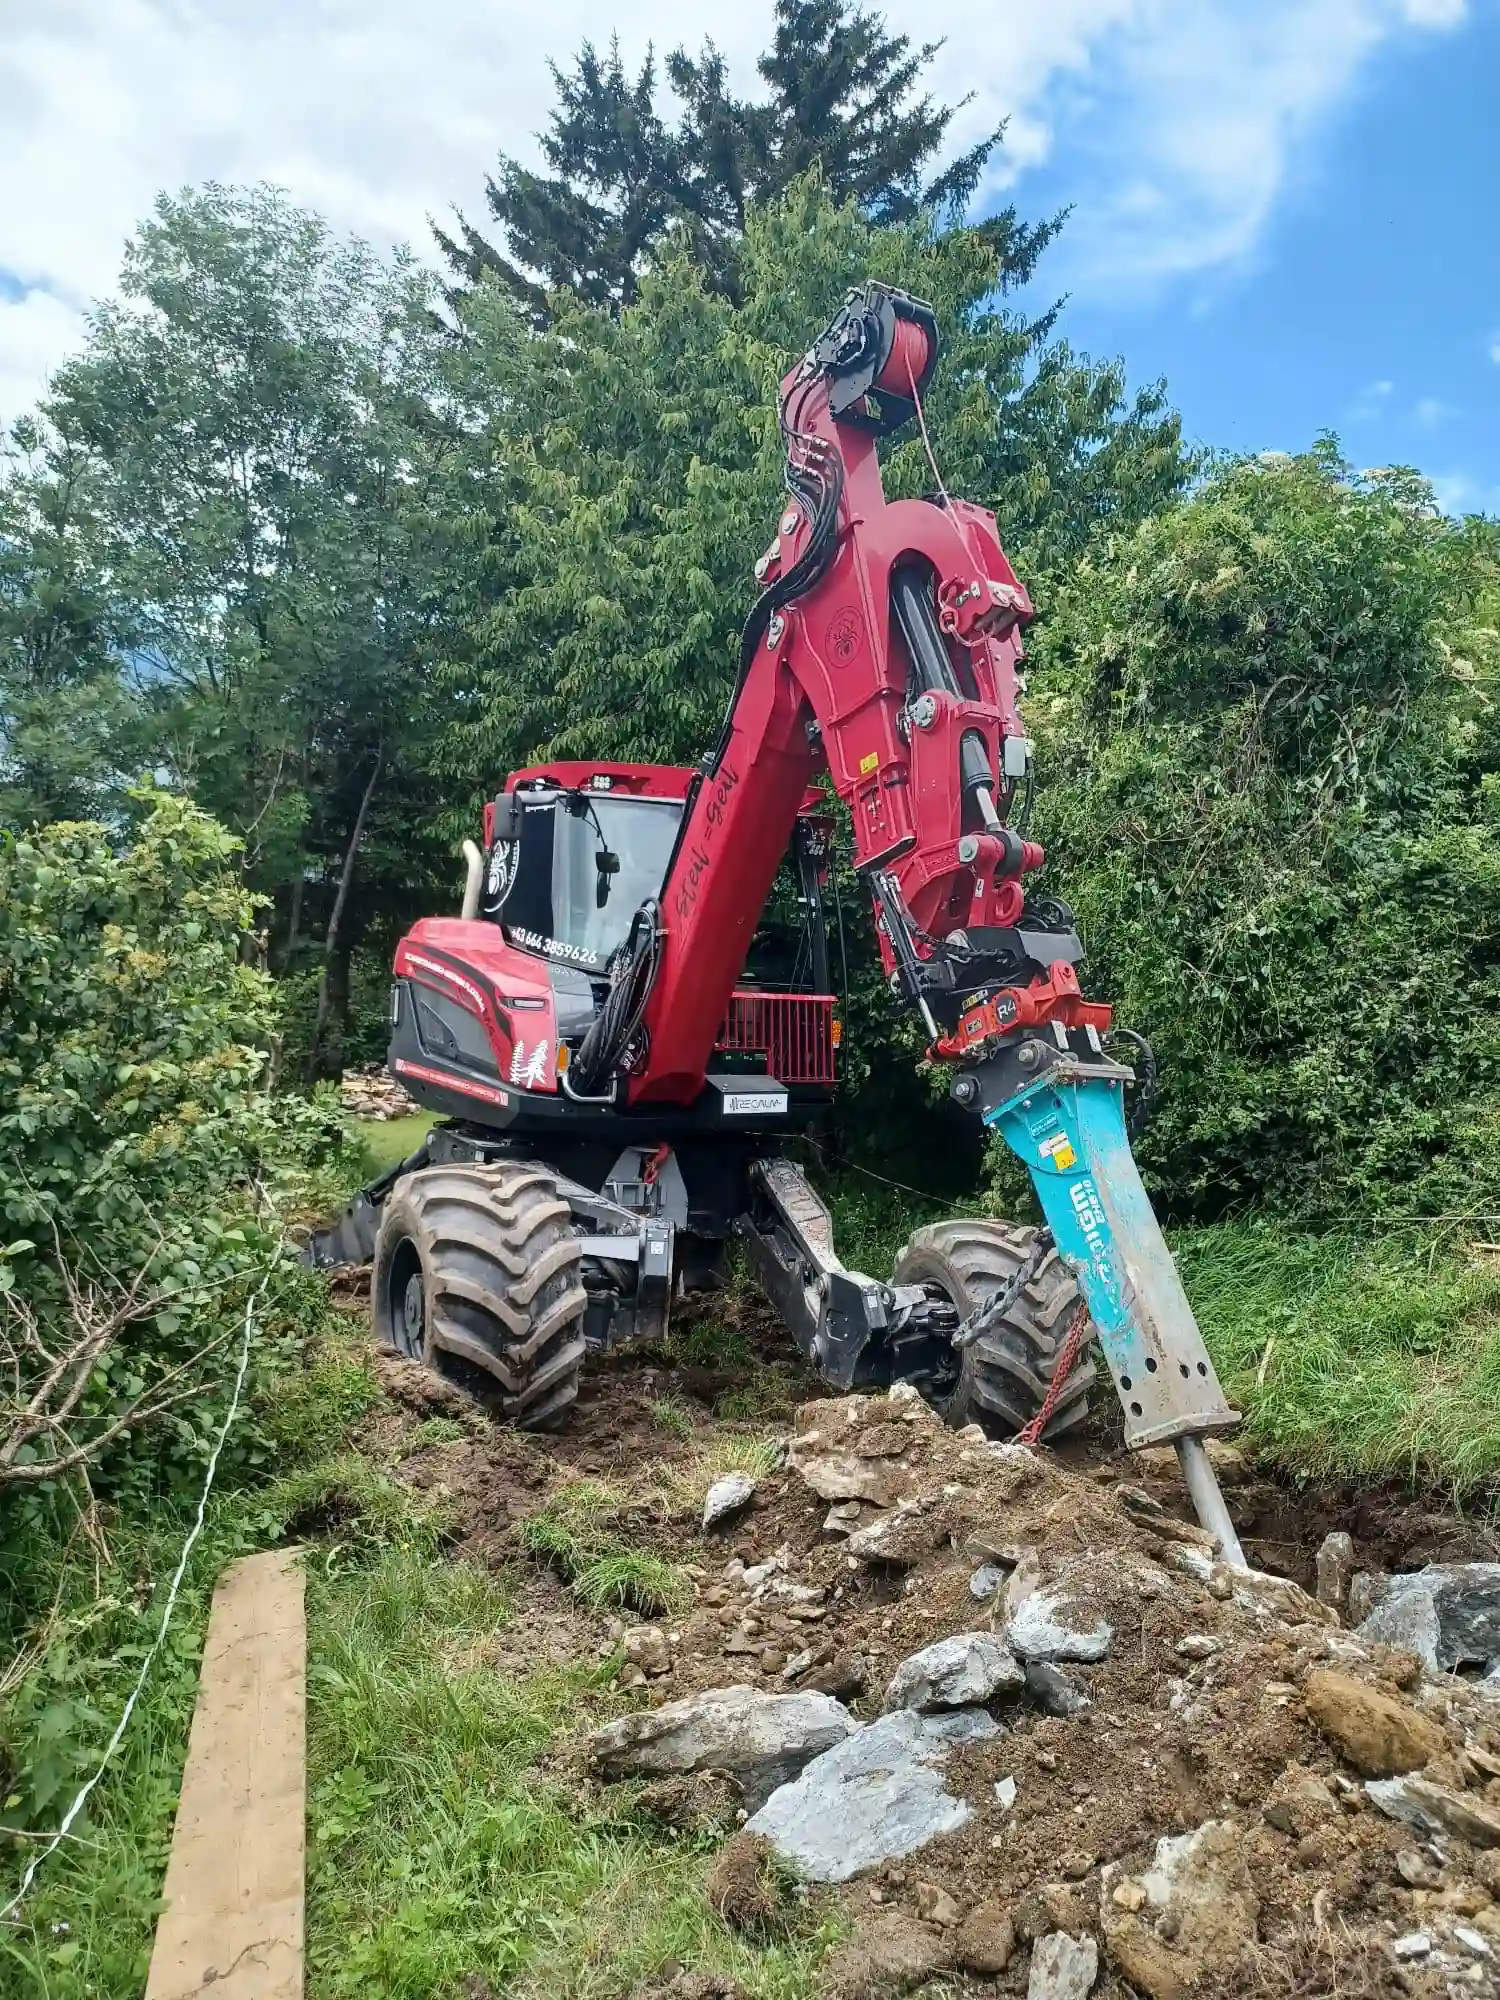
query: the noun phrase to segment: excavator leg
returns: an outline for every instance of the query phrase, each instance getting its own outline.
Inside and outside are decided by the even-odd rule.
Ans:
[[[1059,1254],[1078,1280],[1124,1412],[1128,1447],[1173,1443],[1199,1519],[1219,1540],[1225,1561],[1244,1567],[1244,1558],[1203,1443],[1204,1436],[1237,1426],[1241,1417],[1228,1404],[1131,1153],[1124,1114],[1124,1074],[1108,1063],[1081,1063],[1065,1057],[1032,1080],[1017,1083],[1013,1070],[983,1112],[986,1125],[999,1132],[1028,1169]]]

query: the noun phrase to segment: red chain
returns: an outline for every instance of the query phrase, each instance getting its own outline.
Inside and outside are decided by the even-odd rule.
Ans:
[[[1032,1448],[1039,1442],[1061,1398],[1080,1351],[1085,1342],[1089,1323],[1086,1301],[1080,1297],[1074,1310],[1046,1395],[1036,1415],[1017,1435],[1015,1443]]]

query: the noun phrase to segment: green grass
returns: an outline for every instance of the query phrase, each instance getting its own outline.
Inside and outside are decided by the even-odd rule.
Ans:
[[[1179,1267],[1212,1354],[1232,1397],[1248,1412],[1247,1434],[1272,1456],[1313,1477],[1395,1476],[1438,1484],[1461,1496],[1500,1476],[1500,1267],[1485,1267],[1429,1229],[1393,1232],[1382,1239],[1296,1234],[1266,1223],[1244,1223],[1180,1232],[1173,1239]]]
[[[568,1581],[576,1598],[590,1609],[621,1608],[653,1616],[683,1609],[692,1597],[688,1580],[674,1564],[653,1552],[627,1543],[612,1528],[625,1506],[624,1498],[599,1481],[577,1480],[556,1488],[540,1510],[521,1521],[520,1541],[529,1554],[550,1564]]]
[[[451,1417],[436,1415],[419,1422],[403,1436],[400,1446],[402,1457],[409,1456],[426,1449],[463,1440],[471,1433],[469,1427]]]
[[[377,1393],[362,1355],[337,1344],[341,1330],[330,1315],[319,1354],[306,1366],[261,1378],[250,1420],[233,1441],[168,1634],[120,1748],[70,1839],[45,1864],[15,1924],[0,1927],[0,1993],[49,2000],[132,2000],[144,1987],[213,1586],[227,1561],[282,1539],[294,1521],[338,1498],[345,1540],[356,1540],[357,1487],[383,1509],[383,1535],[430,1547],[431,1527],[400,1509],[373,1467],[345,1457],[342,1476],[327,1472]],[[6,1820],[31,1830],[27,1837],[0,1834],[0,1903],[8,1899],[37,1844],[34,1833],[50,1831],[99,1758],[159,1624],[165,1589],[190,1526],[191,1508],[150,1495],[131,1497],[105,1513],[105,1543],[91,1548],[64,1507],[13,1510],[13,1537],[3,1547],[3,1627],[13,1654],[7,1666],[31,1658],[0,1695],[0,1749]],[[280,1479],[264,1480],[272,1463],[286,1469]],[[265,1360],[274,1364],[276,1341],[268,1338]]]
[[[372,1179],[394,1166],[417,1149],[436,1120],[431,1113],[417,1113],[387,1121],[356,1119],[352,1121],[361,1143],[367,1166],[367,1176]]]
[[[694,1421],[690,1410],[677,1399],[668,1397],[654,1401],[649,1406],[649,1413],[654,1423],[678,1439],[685,1441],[693,1437]]]
[[[567,1784],[566,1764],[537,1765],[561,1737],[610,1713],[605,1669],[581,1667],[512,1677],[494,1665],[495,1640],[511,1613],[506,1587],[462,1563],[431,1561],[409,1552],[390,1554],[369,1570],[313,1577],[310,1585],[309,1886],[309,2000],[457,2000],[475,1975],[501,1992],[557,2000],[616,2000],[670,1959],[735,1975],[758,2000],[798,2000],[815,1992],[815,1968],[834,1926],[809,1916],[804,1934],[758,1949],[739,1941],[711,1914],[700,1892],[708,1851],[692,1839],[655,1837],[631,1817],[628,1785],[590,1805]]]

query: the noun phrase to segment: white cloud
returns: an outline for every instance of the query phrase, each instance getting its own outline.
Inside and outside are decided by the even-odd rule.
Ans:
[[[1418,426],[1424,429],[1435,429],[1453,414],[1451,406],[1436,397],[1427,396],[1418,400],[1413,411],[1413,417]]]
[[[1493,363],[1500,366],[1500,337],[1497,337],[1491,344],[1489,348],[1489,357]]]
[[[0,293],[0,428],[31,405],[53,367],[78,341],[84,325],[80,311],[49,292],[37,288],[14,300]]]
[[[544,10],[478,0],[107,0],[0,0],[0,270],[26,287],[26,304],[0,308],[0,418],[35,393],[77,330],[76,307],[112,285],[124,239],[160,189],[201,181],[269,179],[380,245],[403,239],[427,248],[426,218],[459,205],[479,216],[483,175],[499,148],[529,155],[552,98],[546,58],[566,60],[586,35],[602,42],[615,24],[628,61],[712,34],[743,87],[768,36],[772,0],[730,0],[708,13],[694,0],[556,0]],[[974,93],[953,132],[962,144],[1005,116],[1011,125],[996,188],[1046,157],[1063,129],[1084,173],[1077,216],[1065,238],[1069,283],[1155,282],[1241,258],[1252,246],[1299,150],[1378,44],[1394,35],[1450,27],[1463,17],[1462,0],[1012,0],[990,13],[965,0],[885,0],[889,21],[920,39],[947,36],[932,86],[949,100]]]
[[[1352,424],[1368,422],[1384,415],[1388,408],[1396,384],[1390,379],[1380,379],[1368,383],[1359,393],[1347,412],[1346,421]]]
[[[1254,250],[1277,199],[1318,154],[1316,141],[1376,50],[1394,36],[1457,26],[1465,16],[1462,0],[1152,0],[1102,35],[1090,55],[1088,119],[1070,121],[1069,143],[1092,154],[1092,195],[1080,203],[1059,252],[1076,286],[1141,291],[1189,274],[1242,265]]]
[[[1500,510],[1500,487],[1488,484],[1462,471],[1427,476],[1439,506],[1445,513],[1453,515],[1479,512],[1494,513]]]

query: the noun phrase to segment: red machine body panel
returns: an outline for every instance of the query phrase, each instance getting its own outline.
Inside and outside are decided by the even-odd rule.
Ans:
[[[397,979],[407,979],[457,1005],[481,1023],[493,1052],[499,1079],[508,1086],[555,1093],[557,1041],[553,988],[546,963],[510,944],[492,922],[459,918],[429,918],[418,921],[398,945],[394,968]]]

